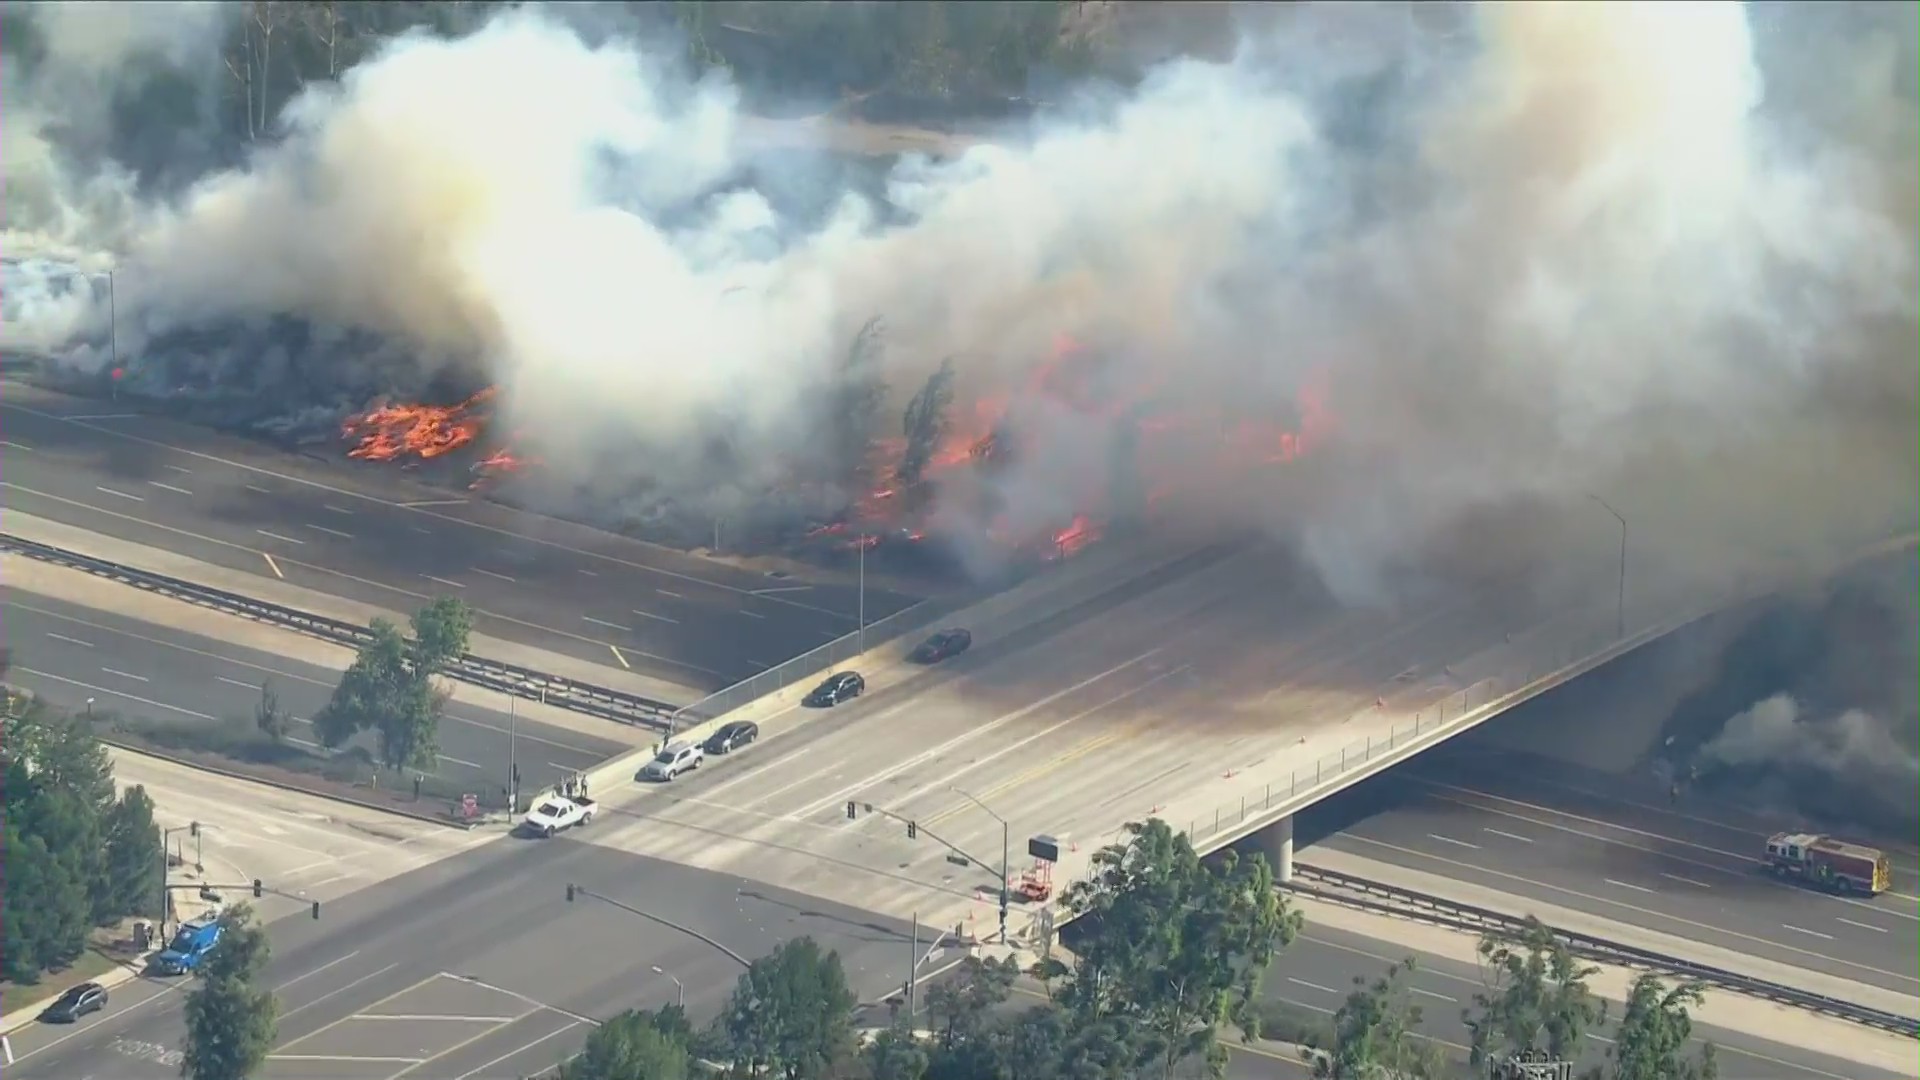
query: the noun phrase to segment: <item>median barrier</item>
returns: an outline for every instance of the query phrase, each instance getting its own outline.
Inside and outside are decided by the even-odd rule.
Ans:
[[[0,551],[74,569],[154,593],[302,633],[341,646],[355,649],[372,639],[369,628],[75,552],[8,534],[0,534]],[[664,729],[676,708],[668,703],[469,654],[450,662],[443,674],[457,681],[566,710],[633,725]]]

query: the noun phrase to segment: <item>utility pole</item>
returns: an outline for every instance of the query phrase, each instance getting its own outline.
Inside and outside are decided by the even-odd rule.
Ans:
[[[1625,606],[1627,563],[1628,524],[1624,516],[1598,495],[1589,493],[1589,497],[1616,519],[1620,527],[1620,537],[1617,584],[1617,638],[1623,641],[1626,637],[1625,618]]]
[[[1010,824],[981,800],[956,786],[949,789],[971,802],[1002,825],[1002,856],[1000,865],[999,912],[999,939],[1002,946],[1008,943],[1008,923],[1010,901],[1009,872]]]
[[[864,654],[865,607],[864,602],[864,565],[868,536],[863,532],[859,538],[858,553],[858,617],[857,654]]]

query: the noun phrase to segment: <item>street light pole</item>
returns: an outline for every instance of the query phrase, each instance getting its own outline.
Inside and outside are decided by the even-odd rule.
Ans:
[[[1626,519],[1606,501],[1595,494],[1589,493],[1589,497],[1615,518],[1620,526],[1619,564],[1617,590],[1617,638],[1622,640],[1626,637],[1625,626],[1625,593],[1626,589],[1628,525]]]
[[[1002,945],[1007,944],[1007,923],[1010,903],[1009,874],[1010,824],[981,800],[961,789],[952,786],[952,791],[973,803],[1002,825],[1002,855],[1000,867],[999,912],[999,938]]]
[[[661,975],[671,980],[676,987],[676,1006],[684,1010],[684,985],[680,979],[671,972],[665,970],[659,966],[655,965],[650,968],[656,974]]]
[[[160,932],[160,939],[163,945],[166,939],[167,917],[170,900],[168,881],[170,874],[170,861],[168,853],[168,846],[172,835],[183,832],[188,832],[198,840],[201,828],[199,821],[193,821],[186,825],[162,830],[161,866],[162,872],[160,881],[162,906],[159,918]]]
[[[857,653],[864,654],[865,607],[864,602],[864,563],[868,537],[863,532],[859,540],[858,563],[858,620]]]
[[[509,725],[510,747],[509,789],[511,802],[509,810],[510,815],[516,815],[520,812],[518,795],[519,783],[519,771],[517,765],[517,695],[509,693]]]

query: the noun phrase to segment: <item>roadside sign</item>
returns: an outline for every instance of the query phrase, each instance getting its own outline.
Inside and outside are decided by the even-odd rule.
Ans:
[[[477,795],[473,793],[464,793],[461,797],[461,808],[463,816],[469,819],[476,817],[478,813]]]

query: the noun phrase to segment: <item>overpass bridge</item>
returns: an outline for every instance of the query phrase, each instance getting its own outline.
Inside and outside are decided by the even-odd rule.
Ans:
[[[1113,548],[938,623],[972,628],[974,650],[934,669],[910,668],[897,659],[923,629],[900,620],[905,635],[840,664],[866,673],[870,693],[854,705],[820,712],[797,707],[810,677],[691,728],[695,736],[722,719],[750,719],[762,725],[762,743],[668,786],[633,783],[639,760],[612,761],[592,775],[593,794],[616,807],[586,835],[593,842],[760,881],[987,939],[997,933],[999,881],[1027,870],[1026,838],[1044,834],[1061,840],[1056,883],[1083,877],[1097,848],[1120,838],[1126,823],[1156,816],[1187,832],[1202,852],[1257,836],[1287,873],[1294,813],[1699,617],[1838,566],[1775,574],[1711,594],[1647,588],[1622,617],[1613,603],[1547,613],[1493,605],[1470,595],[1441,595],[1391,611],[1340,607],[1278,551],[1258,543],[1212,547]],[[1017,936],[1038,922],[1040,911],[1015,905],[1006,929]],[[1855,555],[1858,560],[1914,547],[1911,534]]]

